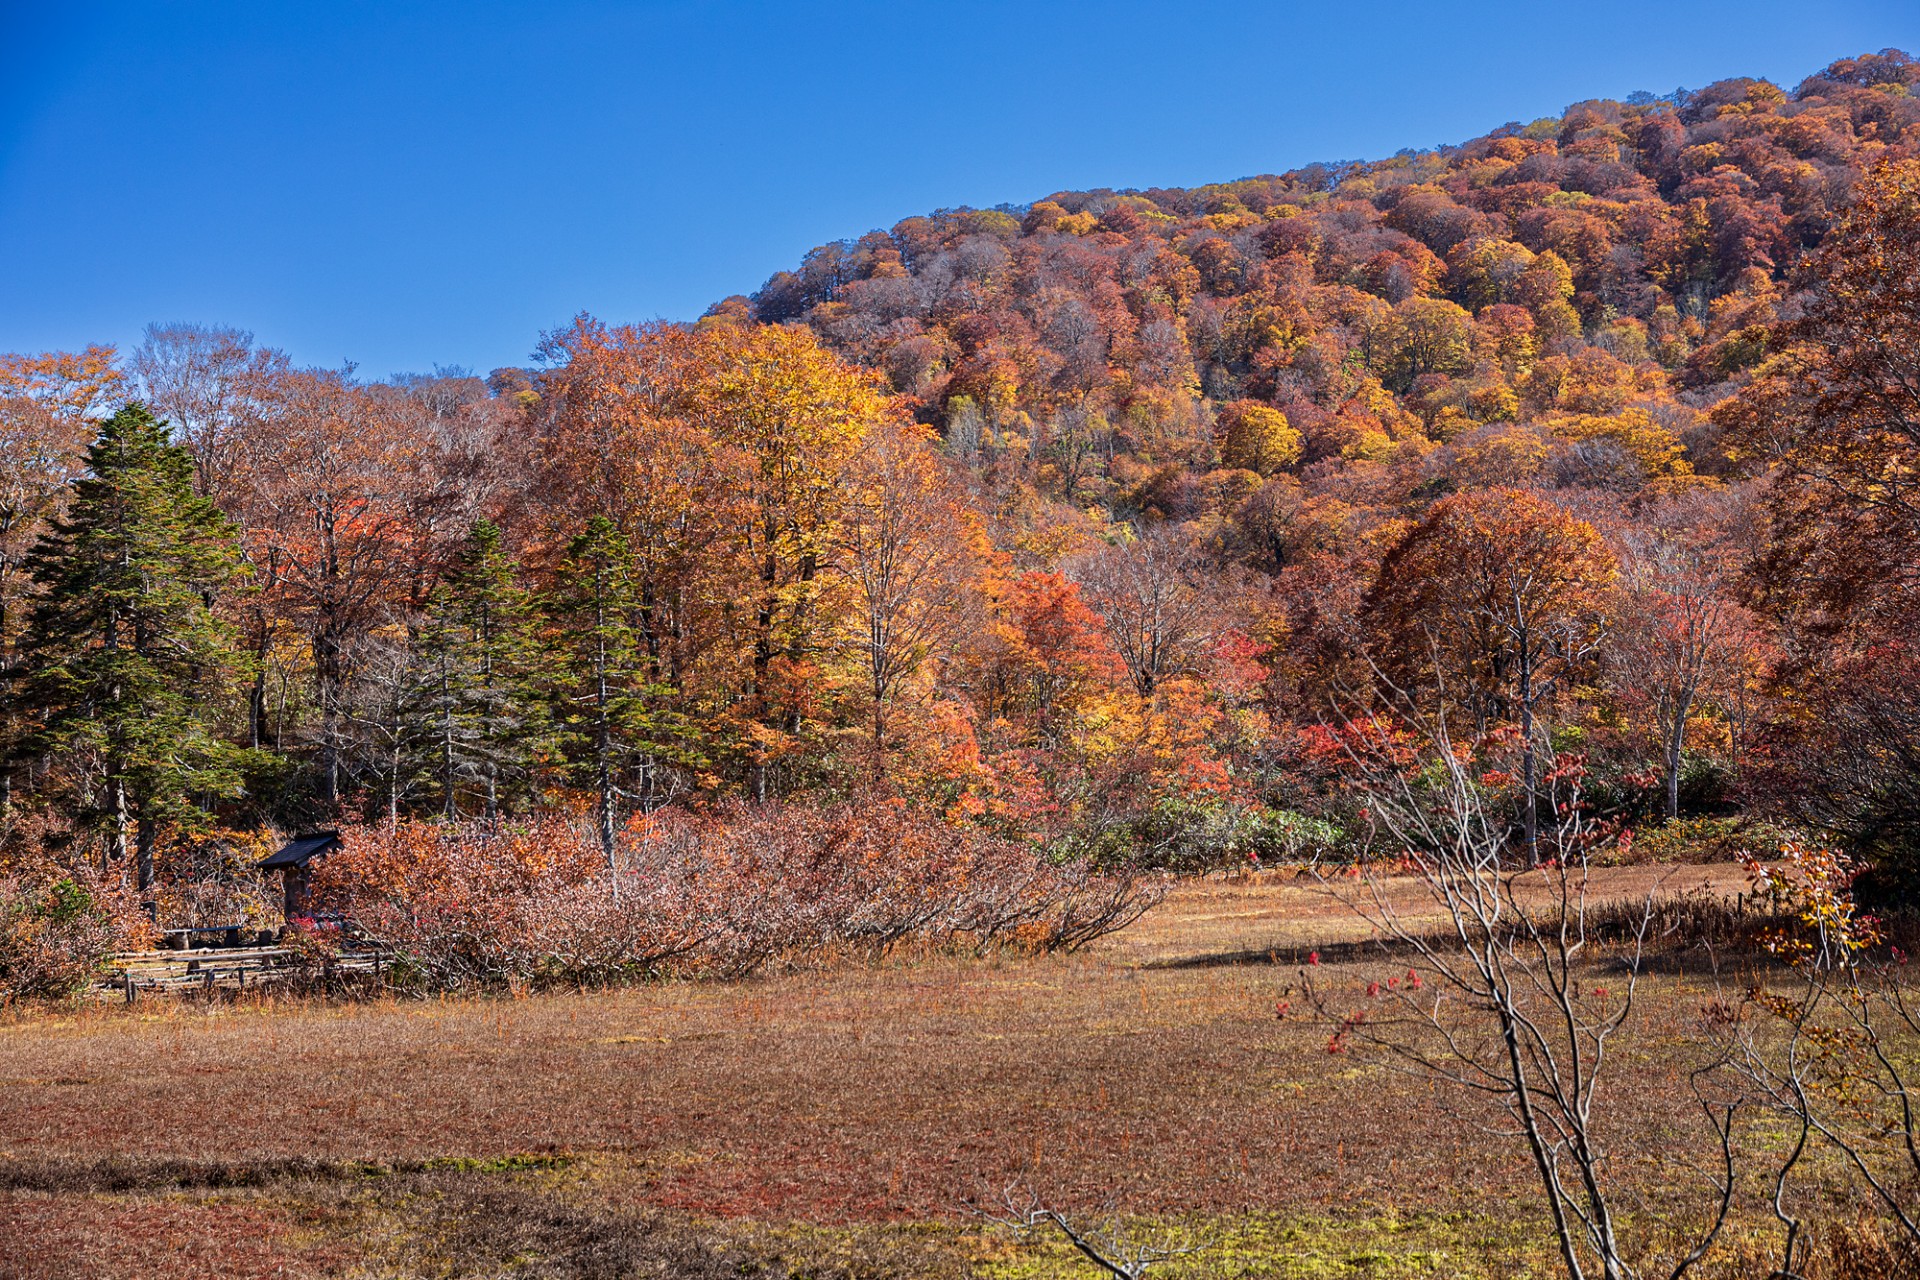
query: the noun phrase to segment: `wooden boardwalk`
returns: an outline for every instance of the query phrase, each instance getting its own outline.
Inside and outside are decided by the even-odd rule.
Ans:
[[[157,996],[238,991],[281,984],[291,979],[380,973],[388,957],[381,951],[346,952],[315,965],[297,963],[293,952],[280,946],[128,952],[113,956],[108,971],[93,985],[92,994],[97,999],[121,998],[131,1003],[148,994]]]

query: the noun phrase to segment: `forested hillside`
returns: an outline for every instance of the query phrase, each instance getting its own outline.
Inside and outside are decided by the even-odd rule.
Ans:
[[[1602,529],[1630,589],[1671,592],[1705,574],[1713,627],[1736,627],[1743,676],[1714,695],[1728,715],[1722,743],[1696,760],[1733,770],[1762,673],[1825,667],[1843,613],[1825,605],[1874,593],[1879,554],[1911,564],[1912,544],[1809,562],[1821,534],[1803,526],[1763,560],[1765,464],[1784,433],[1735,397],[1792,339],[1784,330],[1821,282],[1802,271],[1850,203],[1862,173],[1920,150],[1920,65],[1896,50],[1837,62],[1791,89],[1744,78],[1674,95],[1576,103],[1560,117],[1507,126],[1461,145],[1185,190],[1059,192],[1024,209],[946,211],[816,250],[751,296],[717,304],[710,317],[807,324],[836,352],[880,372],[977,478],[1001,546],[1032,568],[1053,568],[1063,550],[1113,541],[1115,525],[1181,530],[1206,564],[1204,595],[1235,609],[1243,632],[1260,635],[1267,685],[1307,718],[1367,681],[1362,597],[1395,587],[1379,577],[1382,554],[1445,495],[1511,487],[1537,494]],[[1626,701],[1645,698],[1647,652],[1617,654],[1591,727],[1616,744]],[[1773,632],[1744,606],[1764,604],[1801,624]]]
[[[837,352],[878,370],[988,478],[1017,478],[1044,495],[1118,518],[1187,521],[1233,515],[1250,487],[1285,472],[1322,490],[1336,470],[1372,474],[1372,462],[1450,488],[1535,480],[1557,488],[1677,492],[1734,470],[1719,431],[1704,416],[1768,355],[1767,329],[1785,313],[1793,268],[1826,237],[1866,166],[1910,153],[1920,117],[1912,60],[1893,52],[1837,63],[1788,92],[1765,81],[1733,80],[1669,98],[1590,102],[1450,148],[1184,190],[1061,192],[1023,209],[944,212],[812,251],[797,271],[775,275],[751,300],[729,299],[711,314],[808,324]],[[1240,520],[1243,534],[1277,554],[1255,521]]]
[[[1531,836],[1543,770],[1579,767],[1595,805],[1651,858],[1682,844],[1755,847],[1799,827],[1877,862],[1893,889],[1920,846],[1920,707],[1912,651],[1920,520],[1910,494],[1920,422],[1920,63],[1895,50],[1836,63],[1790,89],[1745,78],[1660,98],[1589,102],[1455,146],[1185,190],[1061,192],[1022,208],[942,211],[827,247],[690,325],[615,326],[585,316],[543,338],[530,368],[361,381],[349,370],[304,369],[236,329],[161,324],[140,348],[0,357],[0,667],[11,756],[5,869],[20,894],[55,872],[124,878],[175,916],[230,914],[247,894],[243,855],[275,828],[568,816],[611,858],[646,813],[746,822],[744,805],[851,805],[1036,852],[1052,866],[1196,868],[1364,848],[1365,813],[1341,784],[1348,723],[1361,709],[1424,709],[1473,743],[1520,839]]]

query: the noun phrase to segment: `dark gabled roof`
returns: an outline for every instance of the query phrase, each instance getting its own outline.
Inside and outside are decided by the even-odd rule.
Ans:
[[[312,859],[330,851],[341,843],[339,833],[332,831],[324,831],[297,836],[272,855],[257,864],[259,870],[285,869],[304,866]]]

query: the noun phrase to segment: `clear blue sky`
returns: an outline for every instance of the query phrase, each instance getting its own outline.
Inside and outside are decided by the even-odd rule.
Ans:
[[[410,3],[406,0],[94,3],[0,0],[0,352],[134,341],[149,320],[189,320],[242,325],[309,364],[357,360],[365,373],[524,363],[538,333],[584,308],[609,319],[687,318],[726,294],[749,291],[811,247],[939,207],[1030,201],[1057,189],[1194,184],[1459,140],[1578,101],[1754,74],[1791,84],[1837,57],[1893,46],[1920,52],[1920,0],[1601,0],[1512,3],[964,3]]]

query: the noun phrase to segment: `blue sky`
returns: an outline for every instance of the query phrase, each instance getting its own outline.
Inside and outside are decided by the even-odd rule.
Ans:
[[[1836,57],[1893,46],[1920,51],[1917,0],[1456,4],[1060,3],[890,4],[625,3],[177,2],[67,4],[0,0],[0,352],[134,341],[149,320],[238,324],[307,363],[358,362],[364,373],[525,363],[539,332],[584,309],[609,319],[688,318],[727,293],[748,292],[813,246],[939,207],[1022,203],[1061,189],[1194,184],[1462,139],[1581,100],[1757,73],[1791,85]]]

